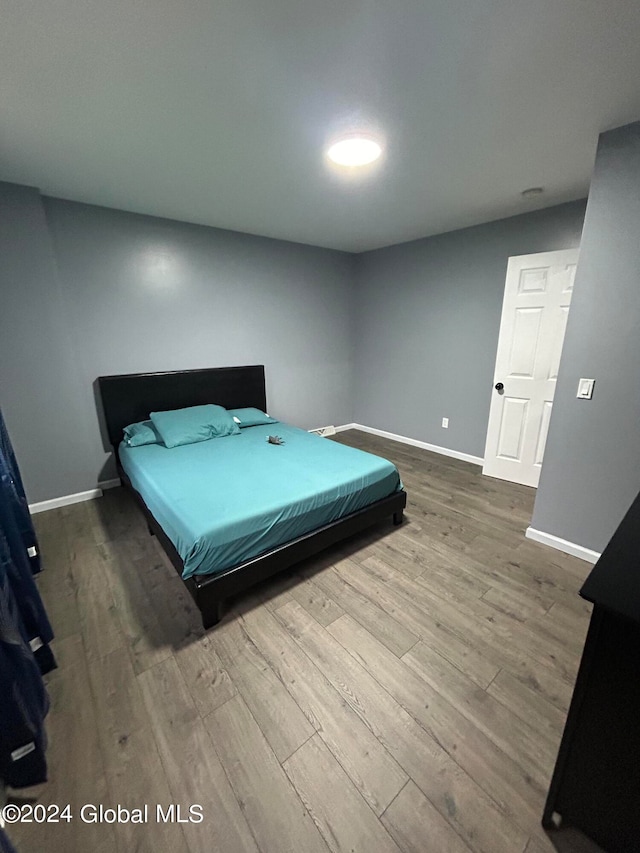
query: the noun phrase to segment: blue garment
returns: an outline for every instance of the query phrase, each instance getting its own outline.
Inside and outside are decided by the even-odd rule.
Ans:
[[[14,515],[16,524],[22,537],[25,550],[28,555],[32,572],[37,573],[41,571],[41,565],[38,545],[19,468],[8,433],[4,419],[0,409],[0,478],[6,479],[11,492],[11,508]]]
[[[8,837],[4,831],[0,829],[0,853],[17,853],[16,849],[13,845]]]
[[[29,645],[25,640],[18,605],[11,586],[5,560],[6,554],[0,553],[0,698],[0,778],[4,783],[17,788],[46,782],[47,774],[45,754],[46,740],[44,721],[49,704],[39,667]]]
[[[23,639],[30,647],[43,674],[57,667],[49,645],[53,638],[53,631],[37,588],[19,532],[13,524],[14,519],[6,504],[6,491],[5,484],[0,478],[0,562],[14,596],[19,616],[19,626]]]
[[[26,787],[46,781],[47,771],[45,755],[46,743],[44,721],[49,705],[48,698],[41,674],[54,668],[56,664],[48,645],[53,633],[36,586],[27,548],[36,545],[17,462],[0,413],[0,780],[13,787]],[[0,850],[11,850],[8,840],[0,834]]]
[[[33,651],[42,673],[48,672],[57,666],[48,644],[54,636],[33,577],[34,566],[27,550],[27,544],[36,542],[16,458],[0,412],[0,558],[12,589],[20,616],[20,627],[23,637]],[[30,546],[37,550],[37,544]]]

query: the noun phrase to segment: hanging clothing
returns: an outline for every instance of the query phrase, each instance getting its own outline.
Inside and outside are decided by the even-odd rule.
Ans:
[[[56,662],[49,645],[53,637],[53,631],[39,593],[24,550],[19,532],[13,524],[13,517],[6,504],[6,491],[5,484],[0,477],[0,563],[14,597],[19,617],[18,627],[25,643],[30,647],[42,675],[56,668]]]
[[[6,827],[6,821],[4,820],[2,810],[7,803],[6,787],[0,779],[0,853],[17,853],[8,836],[5,831]]]
[[[16,849],[13,845],[8,837],[4,831],[0,827],[0,853],[17,853]]]
[[[27,542],[36,542],[17,461],[0,411],[0,559],[4,564],[21,618],[20,624],[24,639],[30,646],[43,674],[55,668],[56,664],[49,645],[53,637],[53,632],[33,577],[33,559],[29,557]],[[30,546],[37,551],[37,544]]]
[[[47,771],[45,755],[46,739],[44,720],[48,710],[49,702],[38,664],[28,643],[25,639],[18,606],[9,579],[6,563],[0,553],[0,695],[2,699],[0,706],[0,778],[6,784],[16,788],[29,786],[46,781]]]
[[[40,553],[17,460],[15,455],[1,410],[0,411],[0,477],[6,480],[11,493],[11,509],[14,515],[16,525],[20,533],[30,563],[31,569],[34,574],[41,571]]]
[[[37,548],[20,474],[3,419],[0,413],[0,779],[4,784],[17,788],[43,783],[47,779],[45,718],[50,704],[41,674],[55,668],[56,664],[48,644],[54,635],[35,583],[29,548]],[[0,830],[0,845],[7,846]]]

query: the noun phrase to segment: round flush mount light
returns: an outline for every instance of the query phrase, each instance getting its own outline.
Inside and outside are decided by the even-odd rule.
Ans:
[[[328,158],[335,163],[342,166],[355,167],[368,165],[378,159],[382,153],[382,146],[372,138],[358,135],[353,135],[337,141],[330,145],[327,151]]]
[[[525,198],[532,198],[541,195],[544,191],[544,187],[532,187],[526,189],[522,191],[521,195]]]

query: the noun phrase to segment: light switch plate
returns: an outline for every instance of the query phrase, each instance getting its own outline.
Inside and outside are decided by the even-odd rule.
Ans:
[[[577,398],[582,399],[592,399],[593,392],[595,381],[594,379],[580,378],[578,386]]]

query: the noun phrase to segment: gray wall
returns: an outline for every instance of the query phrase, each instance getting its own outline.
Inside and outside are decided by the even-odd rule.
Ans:
[[[578,245],[585,204],[580,202],[357,256],[42,197],[37,190],[0,184],[0,251],[2,255],[2,335],[0,339],[0,398],[21,462],[31,503],[94,488],[98,480],[114,476],[100,437],[92,383],[101,374],[250,363],[266,363],[269,407],[275,415],[304,427],[355,421],[476,455],[483,452],[507,258],[512,255]],[[451,418],[448,432],[439,427],[442,416]]]
[[[0,402],[19,460],[30,499],[35,500],[81,491],[96,486],[85,470],[89,441],[80,404],[79,376],[67,318],[62,305],[54,258],[39,193],[36,189],[0,183]]]
[[[355,320],[356,341],[354,382],[356,422],[477,456],[483,457],[508,256],[578,247],[586,202],[580,201],[359,255],[356,259],[357,310]],[[441,428],[442,416],[450,419],[449,430]]]
[[[553,411],[532,524],[532,527],[601,552],[640,488],[640,122],[601,135],[587,209],[570,316],[568,322]],[[579,377],[596,378],[593,400],[581,401],[575,398]]]
[[[0,250],[9,252],[11,269],[3,284],[2,309],[11,337],[0,342],[1,371],[8,376],[1,399],[24,470],[29,500],[33,502],[94,488],[98,479],[113,477],[114,468],[107,466],[98,426],[92,384],[100,374],[257,363],[265,363],[270,413],[306,428],[352,421],[350,385],[352,375],[350,315],[353,257],[347,254],[52,199],[39,199],[36,191],[4,185],[1,192],[4,210],[15,231],[4,234]],[[30,197],[29,210],[17,204],[26,191]]]

